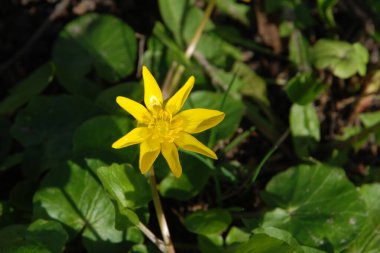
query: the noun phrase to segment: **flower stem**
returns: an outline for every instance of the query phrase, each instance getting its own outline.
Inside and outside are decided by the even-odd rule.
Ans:
[[[175,253],[174,247],[172,242],[167,222],[164,213],[160,199],[157,189],[157,185],[154,170],[154,168],[152,167],[149,174],[150,185],[151,187],[153,201],[156,212],[157,218],[160,228],[163,239],[166,247],[167,253]]]

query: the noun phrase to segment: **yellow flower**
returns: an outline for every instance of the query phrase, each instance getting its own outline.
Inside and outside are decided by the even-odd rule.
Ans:
[[[117,103],[137,120],[138,126],[112,144],[112,147],[117,149],[140,143],[140,150],[139,167],[142,173],[149,171],[161,151],[174,175],[178,178],[182,173],[182,169],[179,158],[178,152],[178,148],[195,152],[217,160],[216,154],[190,134],[198,133],[213,127],[221,122],[224,118],[224,113],[216,110],[202,109],[191,109],[180,112],[181,109],[194,85],[195,78],[192,75],[185,84],[176,94],[166,101],[163,101],[163,95],[155,79],[147,68],[144,66],[142,71],[144,84],[144,100],[145,106],[125,97],[119,96],[115,99]]]

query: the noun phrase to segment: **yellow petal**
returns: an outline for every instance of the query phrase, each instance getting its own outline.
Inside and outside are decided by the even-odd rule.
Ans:
[[[144,83],[144,101],[147,108],[151,111],[152,111],[154,107],[158,107],[156,106],[162,107],[163,101],[163,97],[160,88],[155,79],[149,70],[144,66],[143,67],[142,72]]]
[[[128,133],[122,137],[112,144],[112,148],[118,149],[126,147],[132,145],[141,143],[147,139],[150,135],[150,132],[148,128],[144,127],[139,127],[132,130]]]
[[[160,143],[156,140],[150,138],[140,144],[140,153],[139,166],[141,173],[145,173],[149,171],[160,152],[161,146],[160,148]]]
[[[175,176],[177,177],[181,176],[182,172],[182,168],[179,159],[179,157],[177,148],[174,143],[162,143],[161,146],[162,150],[161,151],[168,164],[170,169]]]
[[[189,134],[184,132],[180,132],[177,137],[174,141],[175,144],[182,149],[194,152],[204,155],[213,159],[217,159],[217,157],[215,153],[209,148],[196,139],[196,138]]]
[[[180,111],[187,98],[191,91],[194,85],[195,79],[192,75],[187,81],[183,87],[174,94],[167,102],[164,109],[173,115]]]
[[[148,110],[142,105],[132,100],[125,97],[119,96],[116,99],[116,101],[119,105],[121,107],[130,114],[139,122],[149,122],[149,120],[151,116]]]
[[[205,109],[190,109],[181,112],[175,116],[174,116],[172,124],[181,127],[183,131],[190,133],[198,133],[206,130],[213,127],[221,122],[224,118],[225,114],[221,111]]]

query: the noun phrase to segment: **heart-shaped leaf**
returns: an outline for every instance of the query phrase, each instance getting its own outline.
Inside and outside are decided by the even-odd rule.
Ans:
[[[107,249],[116,252],[125,252],[121,245],[127,246],[123,244],[125,234],[115,229],[115,211],[111,201],[103,188],[88,169],[84,168],[73,162],[69,161],[63,166],[50,171],[43,180],[39,189],[34,196],[34,217],[50,217],[59,221],[71,229],[70,233],[72,239],[78,232],[82,232],[83,240],[85,247],[91,252],[103,252]]]
[[[358,192],[355,187],[347,178],[342,170],[321,164],[312,166],[306,165],[302,165],[290,169],[273,177],[266,187],[266,191],[263,195],[267,203],[278,208],[265,214],[263,226],[268,226],[275,227],[289,231],[300,243],[308,246],[321,248],[333,246],[335,250],[339,251],[346,247],[353,239],[357,237],[365,220],[366,212],[365,206]]]
[[[59,36],[53,48],[53,60],[57,67],[57,76],[62,85],[70,92],[94,97],[99,92],[99,88],[91,81],[86,76],[93,68],[98,76],[110,82],[115,82],[125,77],[133,72],[135,64],[137,44],[134,32],[129,26],[114,16],[97,14],[94,13],[85,15],[74,20],[67,24]]]

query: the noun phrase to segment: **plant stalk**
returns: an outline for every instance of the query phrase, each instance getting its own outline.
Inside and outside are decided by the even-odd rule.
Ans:
[[[171,238],[167,222],[165,216],[157,189],[157,185],[154,170],[154,168],[152,167],[149,174],[149,177],[153,201],[156,212],[156,214],[159,225],[163,239],[164,242],[166,247],[167,253],[175,253],[175,251]]]

